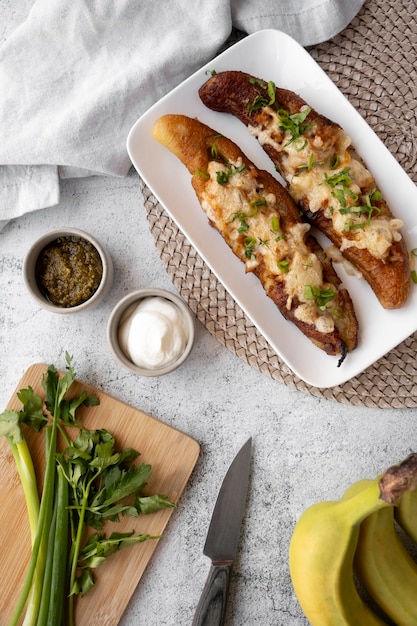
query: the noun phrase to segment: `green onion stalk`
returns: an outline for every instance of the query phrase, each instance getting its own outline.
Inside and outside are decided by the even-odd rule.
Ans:
[[[17,470],[20,478],[24,493],[28,514],[31,536],[32,550],[35,543],[39,520],[40,506],[40,500],[37,487],[37,483],[32,458],[26,441],[22,436],[22,440],[17,443],[13,443],[12,437],[7,437],[8,443],[14,458]],[[42,587],[42,580],[41,571],[42,567],[38,564],[34,572],[33,579],[33,583],[31,587],[23,626],[28,626],[31,624],[36,624],[39,599]]]
[[[24,492],[30,525],[32,544],[32,552],[21,591],[8,626],[17,626],[27,604],[23,626],[43,626],[43,622],[38,620],[44,584],[45,570],[48,559],[48,538],[50,534],[54,505],[56,468],[57,434],[61,408],[64,398],[75,377],[74,371],[70,363],[70,358],[67,354],[67,373],[60,378],[54,366],[48,367],[47,372],[42,381],[46,394],[46,406],[52,419],[43,416],[42,399],[34,393],[32,388],[21,390],[18,396],[25,406],[20,412],[6,411],[0,415],[0,435],[6,436],[14,457]],[[36,476],[30,452],[21,427],[23,421],[39,432],[44,426],[45,438],[45,470],[41,499],[38,494]]]
[[[46,428],[46,465],[37,526],[32,548],[32,552],[21,592],[8,626],[16,626],[24,610],[29,595],[31,595],[31,600],[28,606],[31,610],[26,612],[24,626],[36,626],[42,594],[43,582],[45,570],[49,529],[52,517],[55,483],[55,473],[56,469],[55,460],[57,433],[57,423],[58,415],[54,415],[51,425]]]

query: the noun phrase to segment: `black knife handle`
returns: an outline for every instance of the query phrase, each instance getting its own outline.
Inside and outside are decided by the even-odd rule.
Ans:
[[[224,623],[227,599],[231,574],[231,564],[212,564],[210,569],[209,574],[200,598],[193,621],[192,626],[220,626]]]

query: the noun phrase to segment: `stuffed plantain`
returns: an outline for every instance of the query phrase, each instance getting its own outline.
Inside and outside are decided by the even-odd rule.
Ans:
[[[309,233],[310,225],[300,220],[298,208],[282,185],[267,172],[258,169],[233,142],[195,119],[180,115],[165,115],[157,120],[153,128],[153,136],[179,158],[192,175],[192,184],[198,199],[210,222],[220,233],[238,258],[245,263],[247,272],[253,272],[260,280],[267,294],[275,303],[285,318],[291,321],[318,346],[330,355],[341,355],[340,363],[348,352],[356,347],[358,339],[358,326],[351,299],[321,247]]]
[[[394,218],[372,175],[351,145],[351,141],[341,127],[315,111],[298,95],[245,73],[236,71],[227,71],[212,76],[199,90],[200,99],[210,109],[233,114],[245,124],[261,145],[288,184],[288,191],[298,204],[307,220],[323,232],[369,283],[383,307],[387,309],[400,308],[406,302],[410,286],[410,271],[408,253],[400,231],[402,221]]]

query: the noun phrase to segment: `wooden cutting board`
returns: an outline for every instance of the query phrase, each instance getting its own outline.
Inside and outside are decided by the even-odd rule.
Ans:
[[[158,493],[167,495],[171,501],[177,503],[185,487],[199,455],[200,445],[189,436],[134,408],[76,380],[71,388],[77,396],[83,388],[96,395],[101,399],[98,407],[82,407],[78,413],[79,420],[90,429],[104,428],[114,435],[120,448],[131,447],[140,452],[139,462],[148,463],[152,466],[152,473],[145,493]],[[12,455],[5,438],[0,438],[0,626],[7,624],[18,596],[30,555],[30,533],[24,497]],[[95,572],[96,586],[83,598],[77,598],[76,626],[114,626],[118,623],[159,541],[169,540],[162,538],[158,540],[149,540],[115,554]],[[154,535],[162,534],[171,515],[181,515],[181,502],[177,509],[168,508],[151,515],[134,518],[123,518],[120,523],[109,523],[105,528],[119,532],[132,531]],[[47,368],[45,364],[35,364],[29,368],[18,385],[16,391],[31,386],[39,395],[44,396],[40,381]],[[27,437],[34,458],[35,468],[42,472],[42,437],[26,429]],[[20,410],[22,404],[14,394],[8,405],[8,409]]]

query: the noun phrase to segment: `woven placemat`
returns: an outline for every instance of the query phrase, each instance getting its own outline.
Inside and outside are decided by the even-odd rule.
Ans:
[[[148,222],[158,251],[172,282],[207,330],[232,352],[252,366],[273,379],[311,395],[353,405],[380,408],[417,408],[417,332],[360,375],[342,385],[326,389],[315,388],[300,380],[276,354],[218,280],[142,181],[141,185]],[[369,0],[346,30],[331,40],[308,49],[312,56],[367,121],[414,181],[417,182],[417,126],[416,113],[417,91],[417,8],[414,0],[388,3],[384,0]],[[232,44],[244,35],[235,31],[227,44]]]

